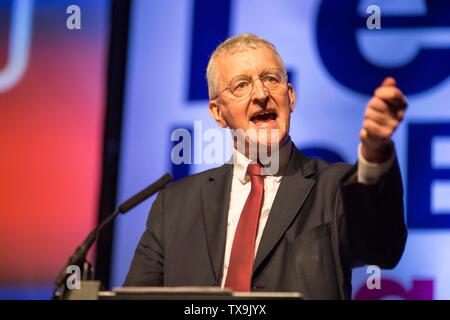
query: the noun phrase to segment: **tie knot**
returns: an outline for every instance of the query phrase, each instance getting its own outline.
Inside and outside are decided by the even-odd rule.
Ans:
[[[257,176],[261,176],[261,165],[253,163],[252,163],[248,165],[247,169],[247,173],[250,177]]]

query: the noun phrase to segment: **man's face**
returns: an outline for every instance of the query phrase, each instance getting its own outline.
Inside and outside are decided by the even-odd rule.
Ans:
[[[251,129],[256,130],[258,142],[270,145],[277,143],[281,145],[287,142],[290,123],[290,113],[294,111],[295,94],[291,84],[283,84],[277,91],[270,91],[265,88],[260,80],[256,80],[251,94],[244,99],[235,97],[229,90],[225,90],[218,98],[211,100],[209,105],[211,115],[221,127],[233,129],[240,129],[247,133]],[[216,89],[220,92],[227,87],[231,80],[243,75],[255,80],[263,75],[271,69],[283,70],[281,64],[271,50],[260,45],[256,48],[248,48],[220,54],[216,61],[215,70],[218,80]],[[260,132],[264,132],[265,136],[269,135],[268,139],[262,141]]]

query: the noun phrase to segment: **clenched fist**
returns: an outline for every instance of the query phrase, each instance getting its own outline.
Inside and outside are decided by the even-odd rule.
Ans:
[[[374,95],[368,103],[366,107],[364,120],[362,125],[362,129],[360,133],[360,137],[362,145],[361,151],[363,158],[370,162],[380,163],[388,159],[391,153],[391,138],[394,132],[403,119],[407,105],[406,99],[403,93],[396,85],[396,81],[391,77],[387,77],[380,86],[375,90]]]

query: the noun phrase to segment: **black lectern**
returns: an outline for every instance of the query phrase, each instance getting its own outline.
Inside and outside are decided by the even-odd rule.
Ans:
[[[302,294],[298,292],[265,292],[261,291],[253,292],[233,292],[228,289],[223,289],[216,287],[125,287],[115,288],[111,291],[100,291],[100,283],[97,281],[82,281],[80,289],[70,290],[66,296],[66,300],[303,300],[304,298]]]

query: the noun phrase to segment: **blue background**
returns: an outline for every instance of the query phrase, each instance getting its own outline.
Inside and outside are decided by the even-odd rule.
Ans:
[[[355,161],[364,109],[373,91],[387,75],[393,75],[407,95],[409,107],[405,121],[398,129],[394,138],[403,175],[409,237],[404,256],[395,270],[382,272],[382,279],[392,279],[408,291],[415,280],[427,280],[433,287],[431,299],[450,299],[450,251],[446,249],[450,243],[450,206],[449,202],[450,168],[450,1],[327,1],[307,0],[303,1],[233,0],[148,1],[136,0],[132,10],[121,155],[120,162],[118,201],[123,200],[168,170],[178,177],[207,169],[207,165],[173,165],[169,159],[173,143],[169,137],[174,128],[186,128],[192,132],[196,120],[203,120],[203,130],[217,127],[208,115],[205,70],[208,58],[215,46],[229,36],[247,32],[258,34],[274,43],[285,62],[298,97],[296,108],[291,121],[291,136],[296,145],[308,154],[331,160]],[[119,217],[115,228],[112,287],[122,284],[139,239],[143,231],[152,199],[125,217]],[[381,30],[366,29],[367,8],[372,3],[381,7]],[[354,271],[354,293],[364,286],[367,278],[366,268]],[[436,179],[440,182],[439,187],[431,188]],[[194,144],[197,148],[202,142],[195,139]]]

